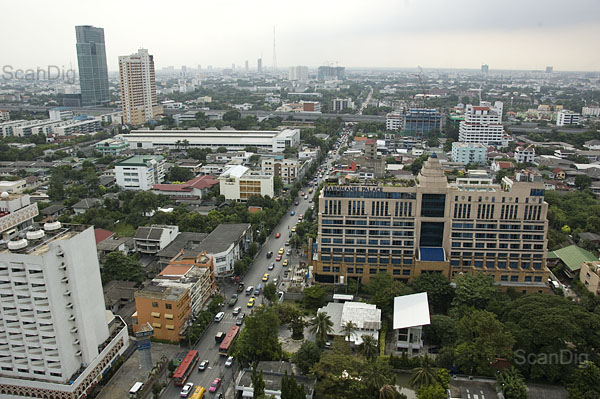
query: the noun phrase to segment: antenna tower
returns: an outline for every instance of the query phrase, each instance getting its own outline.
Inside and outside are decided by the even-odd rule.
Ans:
[[[273,70],[275,71],[277,70],[277,66],[276,49],[275,30],[275,25],[273,28]]]

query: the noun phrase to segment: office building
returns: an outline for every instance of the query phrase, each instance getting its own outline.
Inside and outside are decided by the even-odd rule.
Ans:
[[[220,185],[220,192],[227,200],[242,201],[246,201],[251,197],[255,195],[274,197],[273,176],[252,173],[249,168],[240,165],[236,165],[225,170],[218,178]]]
[[[304,175],[299,172],[303,169],[303,162],[298,161],[298,159],[291,159],[283,158],[283,155],[276,158],[263,159],[261,165],[261,170],[262,174],[275,176],[280,178],[284,184],[292,184]]]
[[[546,69],[546,73],[553,73],[553,66],[547,66]]]
[[[288,77],[289,81],[307,81],[308,79],[308,67],[306,66],[293,66],[289,68]]]
[[[481,72],[485,74],[487,74],[489,71],[489,66],[487,64],[483,64],[481,67]]]
[[[105,46],[104,29],[86,25],[82,26],[76,26],[76,46],[81,94],[81,105],[86,106],[107,105],[110,100]]]
[[[262,73],[262,58],[258,58],[257,63],[257,71],[258,73]]]
[[[545,265],[548,224],[543,182],[521,182],[505,177],[500,184],[492,184],[491,180],[477,176],[460,178],[449,185],[438,158],[433,155],[424,164],[415,186],[396,186],[328,185],[319,196],[318,235],[312,257],[315,280],[324,283],[338,283],[353,278],[365,283],[378,272],[387,272],[400,281],[409,281],[423,273],[438,272],[451,279],[459,273],[479,271],[492,275],[498,285],[504,288],[512,287],[519,292],[539,292],[547,289],[545,283],[549,273]]]
[[[465,109],[465,119],[459,123],[459,141],[469,143],[480,143],[486,145],[502,145],[504,131],[502,121],[503,103],[497,100],[493,107],[490,102],[481,101],[479,106],[475,106],[468,104]]]
[[[569,110],[560,110],[557,114],[556,126],[558,126],[579,125],[580,121],[580,114],[574,112]]]
[[[75,399],[85,397],[127,348],[129,340],[127,327],[121,318],[105,310],[101,280],[93,227],[77,225],[62,225],[59,221],[42,225],[35,225],[22,236],[7,243],[7,248],[0,250],[0,304],[3,310],[0,322],[0,393],[2,397],[62,398]],[[12,197],[3,196],[1,202],[13,201]]]
[[[249,62],[247,59],[245,62],[245,72],[247,73],[249,70]]]
[[[351,98],[335,98],[337,99],[333,99],[331,103],[331,107],[330,111],[333,112],[338,112],[343,111],[349,109],[354,109],[354,103]]]
[[[141,190],[146,191],[152,189],[152,186],[163,182],[165,175],[165,161],[163,157],[159,155],[140,156],[136,156],[117,162],[115,166],[115,170],[116,184],[123,189],[132,190]]]
[[[300,141],[300,129],[286,129],[279,131],[233,131],[192,129],[184,130],[162,130],[158,129],[150,130],[135,130],[128,134],[121,136],[129,142],[131,149],[141,149],[164,148],[176,149],[181,147],[182,143],[187,142],[188,148],[211,148],[215,150],[221,146],[233,151],[240,151],[249,146],[256,147],[259,151],[282,152],[289,147],[296,147]]]
[[[434,109],[414,108],[410,108],[403,116],[403,126],[402,135],[407,136],[415,136],[421,138],[429,134],[437,134],[441,133],[442,125],[442,115]]]
[[[317,77],[319,81],[343,80],[345,79],[345,67],[320,66],[318,69]]]
[[[157,104],[155,73],[153,57],[146,49],[139,49],[137,53],[129,56],[119,56],[119,67],[121,87],[121,97],[123,113],[123,124],[141,125],[162,113],[162,107]]]
[[[388,113],[386,116],[386,130],[391,131],[397,131],[401,130],[404,116],[400,113]]]
[[[535,158],[535,148],[532,144],[527,146],[519,146],[515,149],[514,154],[514,158],[517,163],[533,163]]]
[[[74,115],[72,111],[69,108],[65,107],[57,107],[49,110],[49,116],[50,120],[54,121],[58,121],[72,119]]]
[[[478,143],[472,143],[452,142],[452,161],[467,164],[486,164],[487,160],[487,148],[485,145]]]

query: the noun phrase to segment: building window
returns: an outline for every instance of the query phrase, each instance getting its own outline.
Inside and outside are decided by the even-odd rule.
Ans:
[[[152,307],[158,308],[158,302],[152,302]]]
[[[172,309],[172,304],[168,303],[166,303],[165,306],[166,309]]]

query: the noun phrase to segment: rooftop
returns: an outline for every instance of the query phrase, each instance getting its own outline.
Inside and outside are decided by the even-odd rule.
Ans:
[[[589,262],[598,260],[598,258],[588,251],[575,245],[571,245],[554,251],[549,252],[549,259],[550,257],[550,253],[557,257],[572,271],[576,271],[580,269],[583,262]]]
[[[170,286],[150,285],[139,291],[135,292],[135,297],[143,297],[159,299],[167,301],[176,301],[180,299],[183,295],[187,293],[187,290],[182,288]]]
[[[226,251],[232,244],[241,238],[244,233],[250,229],[251,225],[248,223],[242,223],[240,224],[220,224],[202,241],[198,247],[199,250],[203,250],[210,254],[218,253]]]
[[[399,329],[426,325],[430,325],[430,318],[427,292],[423,293],[420,293],[396,297],[394,299],[393,329]]]
[[[205,233],[185,232],[181,232],[171,243],[157,253],[158,258],[166,258],[171,259],[180,253],[181,250],[192,250],[198,247],[201,242],[209,235]]]
[[[116,166],[148,166],[153,162],[151,161],[160,162],[165,159],[159,155],[137,155],[118,162],[117,161]]]

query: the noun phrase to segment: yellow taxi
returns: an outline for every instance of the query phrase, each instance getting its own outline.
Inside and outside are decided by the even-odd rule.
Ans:
[[[296,226],[293,226],[291,230],[292,232],[296,232]]]
[[[252,308],[254,306],[256,298],[255,297],[251,297],[253,298],[250,298],[247,304],[248,309],[249,308]]]
[[[265,273],[262,278],[262,281],[268,281],[269,277],[270,277],[269,273]],[[286,260],[287,262],[287,259]],[[285,261],[284,262],[285,264]]]
[[[278,252],[279,256],[280,255],[284,254],[285,250],[284,248],[280,248]]]
[[[289,261],[287,260],[289,259],[285,259],[282,264],[284,266],[288,266]]]

